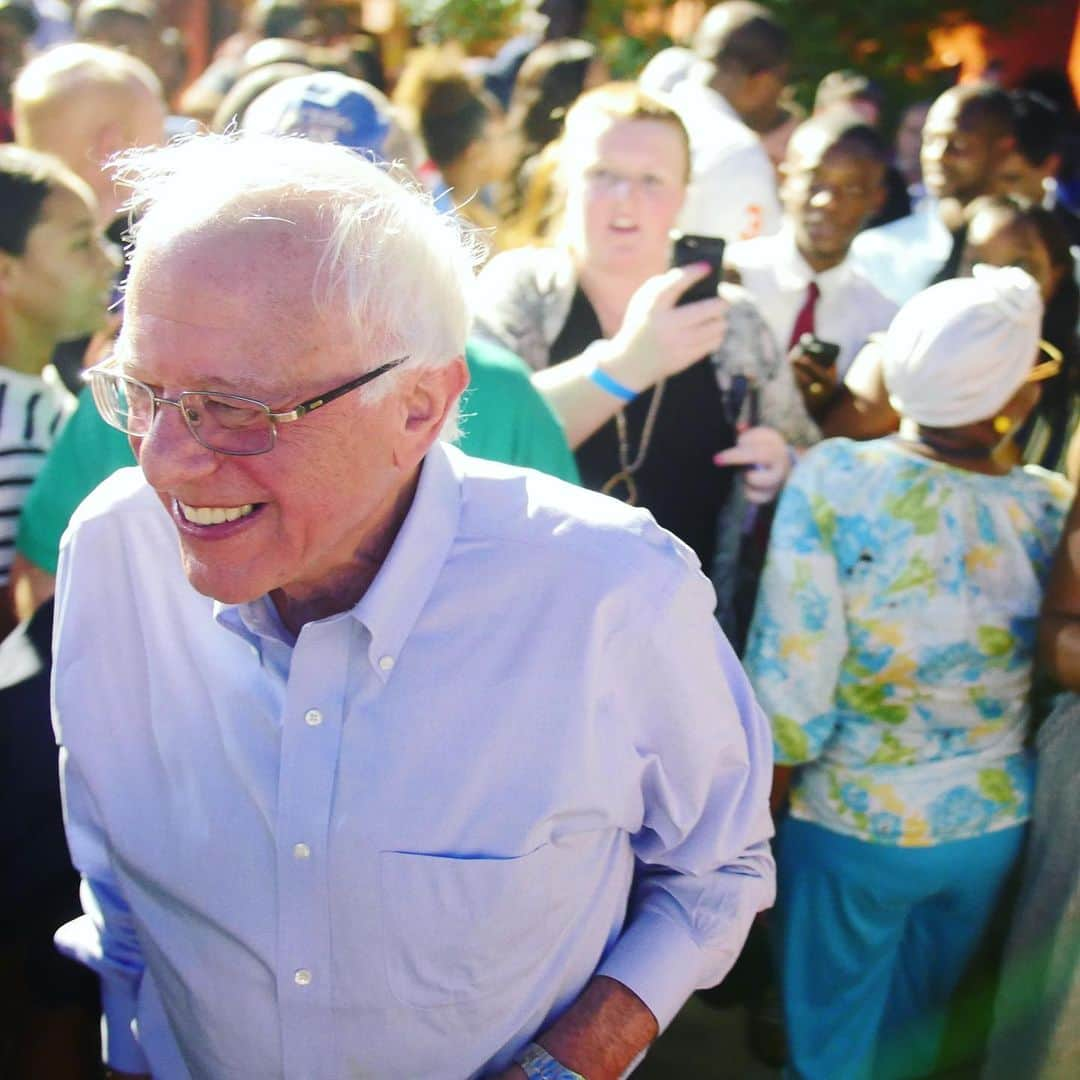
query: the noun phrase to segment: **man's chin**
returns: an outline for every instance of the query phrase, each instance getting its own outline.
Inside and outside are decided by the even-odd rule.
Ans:
[[[230,573],[219,568],[210,568],[184,555],[184,572],[190,585],[199,593],[222,604],[237,605],[253,602],[267,593],[270,589],[250,575]]]

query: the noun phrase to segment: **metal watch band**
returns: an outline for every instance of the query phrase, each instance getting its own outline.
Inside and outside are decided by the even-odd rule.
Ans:
[[[514,1061],[522,1068],[529,1080],[586,1080],[583,1076],[563,1066],[542,1047],[533,1042],[528,1044],[515,1056]]]

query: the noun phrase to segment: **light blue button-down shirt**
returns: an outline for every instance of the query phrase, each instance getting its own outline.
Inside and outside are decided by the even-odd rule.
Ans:
[[[483,463],[438,445],[428,454],[412,507],[383,567],[355,609],[286,634],[268,601],[228,608],[194,593],[182,575],[173,526],[136,469],[117,473],[84,503],[66,537],[59,574],[54,695],[71,850],[84,879],[85,917],[59,932],[61,946],[102,974],[110,1064],[162,1078],[470,1077],[498,1067],[567,1006],[598,971],[625,983],[667,1024],[693,988],[720,980],[774,889],[766,802],[771,766],[769,731],[736,660],[712,623],[712,593],[687,550],[642,512],[534,473]]]

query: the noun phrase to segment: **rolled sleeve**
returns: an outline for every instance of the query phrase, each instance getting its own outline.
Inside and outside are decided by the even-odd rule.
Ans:
[[[625,928],[598,971],[627,985],[650,1009],[663,1029],[695,989],[715,985],[727,974],[741,949],[757,912],[771,905],[774,895],[774,866],[768,843],[773,831],[767,803],[772,768],[771,741],[767,723],[734,654],[712,617],[713,592],[695,569],[682,575],[662,610],[653,613],[648,627],[627,628],[619,650],[621,681],[612,701],[616,714],[632,724],[642,783],[642,827],[630,840],[638,862]]]

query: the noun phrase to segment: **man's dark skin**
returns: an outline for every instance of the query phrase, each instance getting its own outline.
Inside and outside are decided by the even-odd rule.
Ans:
[[[782,169],[784,178],[780,194],[785,214],[794,231],[796,246],[803,259],[818,274],[842,263],[856,234],[879,210],[887,193],[884,185],[885,167],[882,158],[847,128],[833,132],[826,126],[806,125],[793,141]],[[817,419],[827,410],[838,385],[834,367],[822,367],[796,346],[790,357],[796,379],[809,413]]]
[[[695,52],[714,59],[715,71],[709,85],[724,97],[745,124],[759,133],[766,133],[776,126],[780,111],[778,102],[787,80],[788,68],[786,35],[767,8],[747,0],[729,0],[710,9],[695,40]],[[766,59],[750,66],[740,58],[759,54]]]
[[[938,211],[943,224],[953,233],[962,228],[966,207],[979,196],[995,193],[1000,166],[1007,161],[1015,146],[1015,139],[1004,117],[988,104],[987,88],[975,84],[948,90],[935,101],[928,114],[923,131],[920,159],[927,192],[938,201]],[[882,382],[879,401],[862,401],[841,386],[829,401],[829,407],[819,421],[826,436],[842,435],[855,438],[875,438],[895,429],[895,417],[888,408]]]

